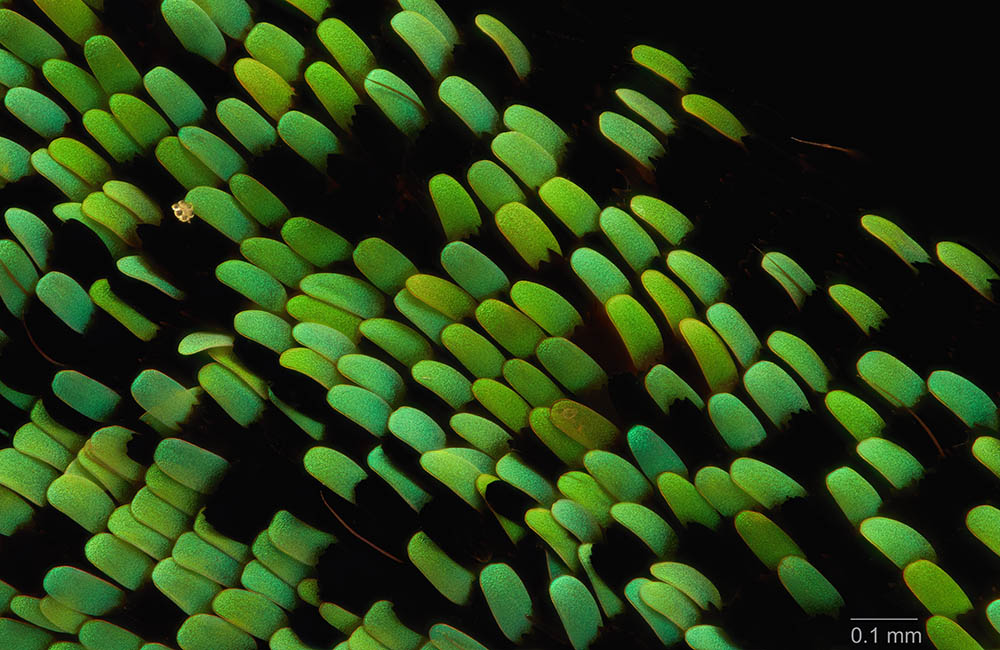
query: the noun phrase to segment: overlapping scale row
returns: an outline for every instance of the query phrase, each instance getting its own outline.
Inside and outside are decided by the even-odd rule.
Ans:
[[[796,615],[843,617],[855,592],[820,538],[847,526],[889,564],[927,615],[926,636],[940,649],[981,647],[962,626],[1000,630],[1000,605],[966,589],[947,570],[963,562],[946,539],[929,538],[905,522],[920,483],[961,470],[994,488],[1000,473],[1000,423],[990,377],[968,378],[944,356],[923,376],[906,363],[908,350],[882,349],[896,303],[872,277],[851,277],[793,249],[737,242],[745,260],[725,259],[706,239],[721,236],[683,193],[658,177],[685,136],[755,162],[754,134],[673,55],[646,43],[631,48],[629,86],[610,89],[577,124],[560,124],[533,106],[530,82],[539,64],[525,43],[534,25],[421,0],[398,0],[377,36],[326,0],[274,0],[268,9],[240,0],[165,0],[149,14],[161,45],[186,52],[176,61],[144,51],[101,0],[34,1],[0,7],[0,93],[16,128],[0,137],[0,191],[26,186],[47,195],[46,210],[6,203],[0,253],[0,434],[1,558],[41,543],[55,557],[27,560],[10,584],[0,580],[0,647],[31,648],[441,650],[568,644],[573,647],[753,648],[755,632],[727,624],[726,606],[742,607],[739,580],[751,574],[785,591]],[[950,285],[995,318],[996,269],[967,243],[940,241],[932,254],[890,219],[858,213],[860,232],[903,262],[911,276],[948,272]],[[1000,511],[976,491],[960,519],[968,544],[1000,556]],[[599,151],[629,188],[594,187],[582,155]],[[463,143],[465,158],[428,171],[433,138]],[[496,55],[502,83],[477,73],[471,43]],[[816,318],[847,323],[836,341],[817,340]],[[361,197],[397,214],[352,212]],[[762,326],[760,300],[785,319]],[[855,354],[846,368],[839,350],[847,343]]]

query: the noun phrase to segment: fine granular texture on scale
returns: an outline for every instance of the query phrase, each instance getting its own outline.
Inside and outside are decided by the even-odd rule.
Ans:
[[[973,650],[1000,644],[1000,417],[997,410],[1000,277],[984,243],[877,210],[879,187],[860,151],[792,138],[751,88],[731,89],[700,69],[698,52],[673,49],[672,22],[645,28],[643,9],[591,10],[588,3],[403,0],[0,0],[0,538],[0,650],[363,650],[646,649],[741,650],[897,645]],[[853,619],[902,618],[886,627]]]

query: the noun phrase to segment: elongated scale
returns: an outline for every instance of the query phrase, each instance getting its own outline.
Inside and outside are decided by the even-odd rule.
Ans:
[[[475,7],[453,0],[336,3],[325,0],[171,0],[126,4],[99,0],[6,0],[0,6],[0,197],[0,578],[0,648],[54,649],[305,650],[481,650],[517,647],[746,649],[821,646],[816,630],[849,629],[860,592],[889,611],[916,616],[937,649],[988,647],[1000,616],[990,580],[1000,548],[995,496],[1000,464],[996,350],[998,265],[991,243],[896,210],[868,214],[893,200],[847,147],[788,137],[760,107],[769,98],[714,78],[705,48],[682,39],[689,25],[623,6]],[[650,25],[648,43],[620,26],[616,14]],[[870,550],[870,567],[850,548]]]

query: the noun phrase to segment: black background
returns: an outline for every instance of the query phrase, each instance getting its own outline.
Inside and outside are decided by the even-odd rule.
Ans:
[[[936,234],[954,237],[966,235],[985,246],[996,247],[993,189],[996,170],[997,131],[992,126],[995,53],[991,52],[986,17],[962,3],[927,8],[899,3],[859,2],[835,3],[665,3],[622,1],[614,4],[635,13],[632,25],[643,26],[642,15],[656,15],[660,23],[654,28],[647,24],[635,33],[678,45],[672,51],[684,61],[697,60],[697,72],[733,90],[742,103],[758,103],[774,110],[789,136],[857,149],[869,155],[883,184],[884,205],[905,221],[920,221]]]
[[[841,154],[790,143],[789,136],[859,151],[863,159],[851,158],[850,188],[841,198],[824,194],[815,231],[789,211],[764,224],[777,199],[752,200],[752,183],[708,183],[704,174],[750,174],[764,162],[732,158],[726,142],[678,137],[661,169],[660,186],[668,189],[674,172],[680,180],[679,203],[698,222],[697,249],[735,275],[731,253],[746,254],[752,242],[780,242],[823,273],[844,259],[853,268],[858,215],[871,211],[895,220],[929,249],[943,237],[974,244],[980,252],[995,253],[993,180],[996,139],[989,93],[995,76],[984,17],[953,9],[924,12],[848,3],[769,7],[620,0],[608,3],[543,0],[440,2],[469,34],[473,14],[486,10],[500,18],[526,41],[537,66],[527,90],[496,80],[506,69],[494,50],[473,39],[456,61],[500,106],[520,99],[547,112],[579,140],[567,177],[585,179],[600,204],[615,200],[610,189],[626,187],[613,149],[593,136],[595,115],[616,105],[611,91],[621,81],[650,76],[628,65],[628,48],[645,42],[673,53],[693,70],[698,88],[728,106],[750,130],[834,170],[840,170]],[[439,247],[426,228],[426,199],[420,186],[445,158],[459,171],[484,152],[437,124],[411,149],[384,135],[391,128],[372,113],[360,116],[357,130],[364,159],[331,160],[332,188],[285,149],[251,162],[253,172],[298,212],[316,217],[354,240],[374,231],[401,243],[421,268],[432,267]],[[845,592],[853,616],[924,615],[891,569],[846,526],[822,489],[822,472],[853,460],[843,444],[806,443],[816,421],[804,420],[758,457],[805,474],[821,508],[793,501],[774,516],[806,549],[810,558]],[[193,440],[241,463],[208,507],[209,518],[226,533],[242,539],[264,527],[276,508],[287,507],[318,525],[331,526],[299,464],[307,441],[280,435],[270,419],[246,433],[215,412],[189,430]],[[952,279],[922,271],[922,286],[899,295],[889,274],[875,294],[897,320],[879,343],[899,351],[922,375],[947,359],[996,396],[996,310],[979,312],[981,302]],[[767,576],[730,530],[722,541],[695,531],[685,558],[708,572],[731,601],[712,621],[738,633],[745,648],[841,647],[850,635],[847,621],[808,621],[772,576]],[[91,336],[79,368],[123,391],[141,364],[152,364],[191,386],[173,351],[179,333],[208,325],[228,328],[236,302],[210,278],[214,262],[201,269],[190,260],[230,257],[230,243],[208,233],[195,251],[187,230],[167,222],[160,230],[143,233],[145,250],[193,291],[185,314],[163,313],[169,335],[148,346],[140,363],[110,337]],[[962,483],[971,464],[963,447],[918,491],[898,495],[892,514],[923,532],[950,561],[948,572],[985,595],[993,581],[977,562],[992,560],[956,521],[938,515],[983,501],[995,484],[978,475]],[[211,108],[222,96],[244,96],[228,71],[242,48],[232,42],[224,73],[181,51],[164,25],[156,1],[108,0],[105,24],[143,73],[157,63],[171,67],[196,88]],[[328,587],[392,597],[414,629],[442,615],[491,646],[494,627],[481,601],[475,609],[446,613],[420,579],[372,587],[379,569],[356,560],[351,549],[328,563]],[[25,561],[1,574],[27,593],[38,593],[40,579],[52,559],[83,564],[81,531],[47,509],[34,530],[0,546],[0,557],[23,557]],[[797,327],[843,378],[865,341],[821,313],[795,315],[782,296],[781,312],[768,303],[747,305],[762,286],[746,283],[735,288],[753,326]],[[371,0],[343,0],[332,10],[372,43],[380,61],[412,82],[423,98],[434,90],[386,27],[395,5]],[[661,430],[707,427],[699,414],[650,415],[642,388],[623,372],[613,381],[611,400],[624,420],[656,418]],[[133,600],[127,622],[148,638],[168,640],[179,621],[177,611],[150,587]],[[122,175],[150,192],[164,208],[182,195],[154,162],[138,161]],[[55,201],[51,185],[36,177],[0,192],[1,200],[44,214]],[[107,274],[108,261],[84,251],[64,227],[60,260],[81,274]],[[957,321],[944,318],[916,327],[923,287],[935,301],[956,287]],[[905,416],[890,421],[892,435],[930,465],[934,451]],[[306,21],[261,2],[257,18],[280,24],[319,52]],[[547,610],[541,620],[534,646],[560,647],[558,623]],[[392,539],[409,524],[381,520],[377,511],[366,520],[373,537]],[[727,455],[691,443],[693,468]],[[31,135],[6,115],[0,125],[28,146]],[[628,629],[602,639],[608,648],[627,647]],[[338,435],[358,432],[324,408]],[[41,323],[35,333],[56,343],[61,329]],[[157,306],[138,291],[127,296],[148,312]],[[747,223],[734,223],[742,200],[753,206]],[[783,170],[775,196],[796,198],[787,185]],[[981,609],[970,629],[985,640]],[[467,540],[438,539],[458,554]],[[591,333],[590,346],[601,348],[599,324]],[[24,13],[48,26],[27,1]],[[65,355],[84,346],[67,338]],[[945,443],[967,444],[960,431]],[[608,559],[608,572],[629,573]],[[43,387],[52,368],[37,370]],[[628,550],[628,541],[617,539],[611,547]],[[298,621],[296,629],[306,630],[314,621]],[[956,562],[970,548],[968,566]]]

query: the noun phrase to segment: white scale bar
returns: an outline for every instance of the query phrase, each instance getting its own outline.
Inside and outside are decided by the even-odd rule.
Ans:
[[[920,620],[916,617],[908,618],[893,618],[851,618],[848,620],[855,621],[915,621]]]

